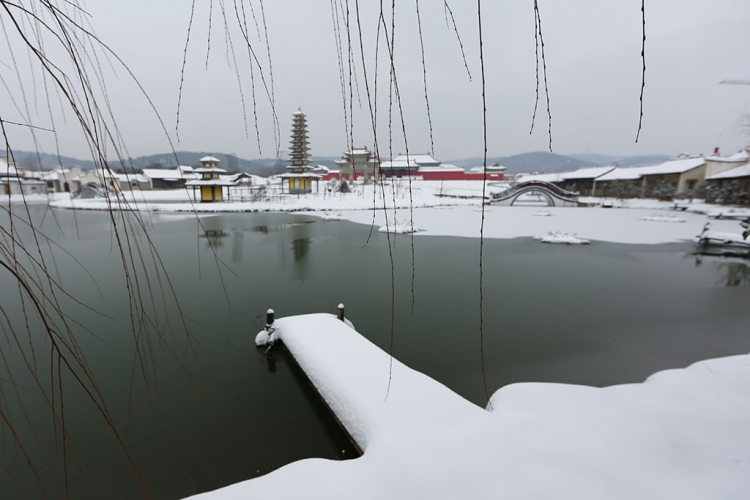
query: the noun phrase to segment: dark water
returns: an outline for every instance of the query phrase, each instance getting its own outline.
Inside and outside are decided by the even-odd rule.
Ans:
[[[422,236],[413,238],[414,266],[410,236],[397,236],[390,252],[387,238],[367,227],[346,222],[324,222],[310,216],[290,214],[231,214],[201,217],[154,216],[146,220],[147,232],[160,258],[156,265],[143,236],[116,239],[107,213],[58,211],[53,215],[35,207],[33,218],[69,255],[56,251],[56,274],[76,299],[96,309],[96,313],[65,297],[59,298],[66,312],[89,329],[70,323],[108,409],[153,498],[175,499],[264,474],[292,461],[308,457],[349,458],[354,453],[305,380],[280,352],[269,357],[252,344],[270,306],[280,316],[331,311],[342,301],[359,332],[386,350],[393,339],[394,355],[408,365],[431,376],[473,402],[484,406],[479,339],[479,240]],[[544,245],[529,239],[484,242],[484,362],[489,392],[513,382],[544,381],[605,385],[638,382],[657,370],[685,366],[699,359],[750,352],[750,269],[745,261],[695,257],[689,244],[646,246],[597,243],[584,247]],[[58,498],[62,460],[59,431],[56,444],[47,405],[27,367],[36,367],[38,382],[51,395],[50,346],[30,313],[31,336],[26,333],[17,284],[4,273],[0,282],[0,302],[18,336],[14,337],[3,319],[2,360],[3,411],[12,418],[17,436],[2,426],[2,464],[18,484],[0,470],[0,498],[24,498],[19,487],[31,498],[41,498],[39,482],[49,498]],[[89,398],[62,369],[65,427],[75,448],[67,448],[69,498],[144,498],[125,455]],[[151,334],[148,342],[134,339],[132,303],[145,308]],[[41,478],[37,481],[15,439],[23,440]],[[137,262],[128,286],[121,259]],[[171,281],[153,270],[163,264]],[[392,339],[391,301],[395,303]],[[179,300],[179,310],[171,295],[173,288]],[[120,229],[131,219],[116,221]]]

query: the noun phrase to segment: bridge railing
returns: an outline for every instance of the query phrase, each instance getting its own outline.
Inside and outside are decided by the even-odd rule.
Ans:
[[[520,191],[536,187],[550,192],[561,198],[574,200],[580,194],[577,192],[572,192],[565,190],[554,184],[544,181],[528,181],[519,183],[512,187],[502,192],[491,195],[492,200],[504,199],[511,196]]]

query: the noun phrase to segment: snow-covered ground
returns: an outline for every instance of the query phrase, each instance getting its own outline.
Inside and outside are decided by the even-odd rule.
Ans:
[[[652,205],[648,211],[640,210],[610,209],[598,207],[573,208],[551,207],[544,209],[550,216],[538,217],[539,207],[515,206],[511,207],[487,206],[484,213],[484,237],[489,238],[512,238],[545,236],[549,233],[561,233],[574,234],[587,240],[637,244],[655,244],[694,240],[709,219],[703,214],[681,211],[679,217],[686,221],[680,224],[642,220],[645,215],[652,215],[655,209]],[[478,237],[482,221],[481,207],[477,206],[463,207],[413,209],[413,226],[420,229],[419,235]],[[742,232],[738,222],[733,220],[711,220],[712,228],[725,232]],[[341,214],[345,219],[364,224],[371,224],[372,212],[346,211]],[[385,225],[385,215],[389,220],[389,224],[393,224],[393,211],[378,211],[375,218],[375,224],[380,227]],[[405,209],[396,211],[395,219],[401,223],[409,221],[410,211]]]
[[[260,201],[238,201],[215,203],[198,203],[191,200],[191,192],[184,190],[125,193],[123,203],[115,204],[115,208],[146,210],[162,213],[269,212],[305,212],[331,220],[338,217],[362,224],[372,224],[372,210],[376,210],[375,224],[380,228],[388,226],[390,231],[414,227],[419,229],[419,235],[478,237],[482,223],[481,203],[483,187],[480,181],[415,181],[400,180],[379,185],[355,185],[351,194],[328,192],[325,182],[317,195],[289,195],[273,194]],[[593,206],[576,208],[542,207],[535,205],[506,207],[486,206],[484,212],[484,237],[491,238],[542,237],[550,233],[574,234],[591,241],[643,244],[653,244],[692,240],[701,232],[709,214],[725,213],[737,216],[747,210],[705,204],[700,201],[677,203],[684,210],[672,211],[676,203],[645,199],[625,200],[590,198],[580,200]],[[50,203],[52,207],[104,210],[113,205],[102,199],[81,200],[62,199],[58,198]],[[735,220],[712,220],[712,230],[724,232],[742,232]],[[488,182],[486,194],[503,190],[505,186]],[[598,207],[605,201],[614,208]],[[679,219],[683,223],[673,224]]]
[[[403,365],[330,314],[316,314],[279,319],[275,324],[279,336],[365,454],[349,461],[309,459],[293,463],[267,475],[197,496],[193,500],[286,499],[290,498],[429,499],[485,498],[577,500],[747,499],[750,486],[750,356],[745,355],[699,362],[687,368],[656,373],[644,383],[601,388],[549,383],[526,383],[509,385],[495,392],[487,409],[473,405],[434,380]]]

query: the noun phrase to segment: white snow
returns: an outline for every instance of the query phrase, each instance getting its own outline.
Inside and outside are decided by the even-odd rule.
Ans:
[[[686,158],[672,159],[657,165],[630,167],[626,168],[618,167],[603,175],[596,178],[597,182],[603,181],[640,179],[643,175],[664,175],[688,172],[705,164],[705,158],[701,157],[695,157],[691,158]]]
[[[381,226],[377,231],[383,233],[387,232],[399,234],[406,234],[415,233],[421,230],[406,222],[397,223]]]
[[[113,199],[115,208],[199,214],[221,212],[303,212],[321,217],[334,212],[349,221],[370,225],[375,211],[375,226],[405,226],[419,228],[419,235],[440,235],[477,238],[482,220],[482,181],[424,181],[403,179],[386,181],[383,185],[354,183],[351,194],[328,192],[325,183],[321,183],[321,193],[309,195],[290,195],[274,194],[262,201],[241,201],[202,203],[191,201],[191,190],[126,192],[120,205]],[[643,210],[649,210],[648,216],[656,210],[672,210],[676,203],[645,199],[618,200],[611,198],[580,197],[580,201],[589,204],[609,203],[616,208],[626,208],[630,210],[604,209],[599,207],[545,208],[549,216],[540,216],[540,206],[484,207],[484,238],[509,238],[530,237],[551,232],[585,235],[590,240],[637,244],[656,244],[692,240],[701,230],[706,220],[705,214],[713,210],[728,215],[740,216],[750,211],[709,205],[697,200],[680,206],[688,208],[679,214],[686,222],[679,224],[643,224]],[[50,203],[52,207],[105,210],[111,205],[104,199],[77,200],[59,199]],[[738,232],[737,221],[717,221],[715,231]],[[486,195],[504,190],[508,184],[490,182],[485,186]],[[265,185],[272,192],[279,185],[272,180]]]
[[[722,207],[714,209],[708,211],[707,214],[709,218],[722,219],[744,219],[750,217],[750,209],[740,208]]]
[[[332,214],[326,214],[321,217],[321,220],[326,221],[339,221],[343,220],[343,218],[340,213],[336,215]]]
[[[750,485],[750,355],[704,361],[683,369],[658,372],[645,382],[603,388],[545,383],[512,384],[496,391],[487,410],[471,404],[436,381],[403,365],[328,313],[277,319],[277,332],[320,393],[365,454],[360,458],[344,461],[309,459],[293,463],[264,476],[192,497],[196,500],[283,499],[295,498],[318,499],[414,499],[502,498],[532,500],[665,500],[746,500]]]
[[[583,244],[588,244],[591,242],[589,240],[578,237],[576,234],[571,234],[555,232],[550,232],[545,236],[537,236],[533,238],[544,243],[563,244],[572,244],[576,245]]]
[[[671,215],[653,215],[649,216],[645,216],[640,219],[644,221],[658,222],[681,223],[687,222],[687,220],[683,218],[678,217]]]
[[[741,233],[734,233],[724,232],[707,229],[696,236],[696,242],[706,242],[715,245],[729,245],[750,248],[750,241],[744,239]]]

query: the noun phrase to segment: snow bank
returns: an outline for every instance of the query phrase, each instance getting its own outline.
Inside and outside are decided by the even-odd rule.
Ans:
[[[640,218],[643,221],[660,222],[677,223],[683,223],[688,221],[686,219],[670,215],[662,216],[664,215],[653,215]]]
[[[401,234],[417,233],[415,232],[421,231],[408,223],[398,223],[394,224],[382,226],[377,231],[383,233],[387,232]]]
[[[584,244],[588,244],[591,242],[589,240],[581,238],[574,234],[572,235],[565,233],[561,233],[557,232],[553,233],[549,232],[546,236],[537,236],[533,238],[544,243],[563,244],[572,244],[577,245]]]
[[[122,203],[114,203],[113,208],[117,209],[157,211],[161,214],[174,213],[205,214],[221,212],[302,212],[320,216],[323,211],[325,220],[332,220],[340,215],[344,219],[368,225],[372,223],[372,211],[376,210],[376,225],[396,227],[399,220],[409,220],[420,229],[419,234],[477,238],[481,224],[482,181],[411,181],[411,193],[409,183],[402,179],[380,185],[353,185],[354,193],[344,194],[323,192],[316,195],[275,195],[263,201],[241,201],[206,203],[190,202],[190,192],[183,190],[126,192]],[[683,224],[643,224],[641,210],[603,209],[599,207],[577,208],[550,207],[541,211],[538,206],[484,207],[484,237],[489,238],[510,238],[529,237],[550,232],[585,235],[591,240],[639,244],[656,244],[692,240],[700,231],[706,220],[705,214],[713,210],[722,211],[725,217],[745,214],[743,210],[715,206],[696,201],[679,204]],[[609,202],[616,208],[667,210],[675,208],[675,202],[662,202],[647,199],[619,200],[588,197],[580,200],[590,204]],[[50,207],[106,210],[113,206],[105,200],[72,200],[68,198],[51,202]],[[737,222],[720,220],[715,230],[737,233]],[[505,184],[487,183],[486,196],[504,190]]]
[[[399,363],[332,315],[318,314],[278,319],[275,324],[278,333],[326,401],[364,451],[362,458],[344,461],[311,459],[295,462],[265,476],[192,497],[203,500],[312,498],[316,499],[509,498],[561,500],[677,499],[684,500],[746,500],[750,480],[750,355],[699,362],[686,369],[659,372],[644,383],[600,388],[546,383],[513,384],[492,395],[490,412],[475,406],[432,379]]]
[[[680,212],[680,217],[687,221],[680,224],[647,224],[641,220],[645,214],[640,210],[625,210],[594,207],[578,207],[572,208],[548,207],[549,216],[541,217],[537,215],[540,207],[518,206],[509,207],[491,206],[484,209],[484,237],[497,239],[532,237],[549,233],[583,234],[590,240],[632,244],[657,244],[687,241],[692,241],[696,234],[700,233],[707,219],[705,215],[691,212]],[[402,220],[406,217],[412,217],[414,227],[420,227],[419,235],[453,236],[478,238],[483,216],[477,207],[457,206],[448,208],[421,208],[410,211],[398,209],[394,217],[393,210],[376,212],[375,221],[376,226],[385,225],[385,216],[393,225],[393,220]],[[341,213],[346,219],[363,224],[372,224],[373,212],[353,211],[345,212]],[[742,232],[737,221],[719,220],[713,223],[716,229],[728,232]]]

